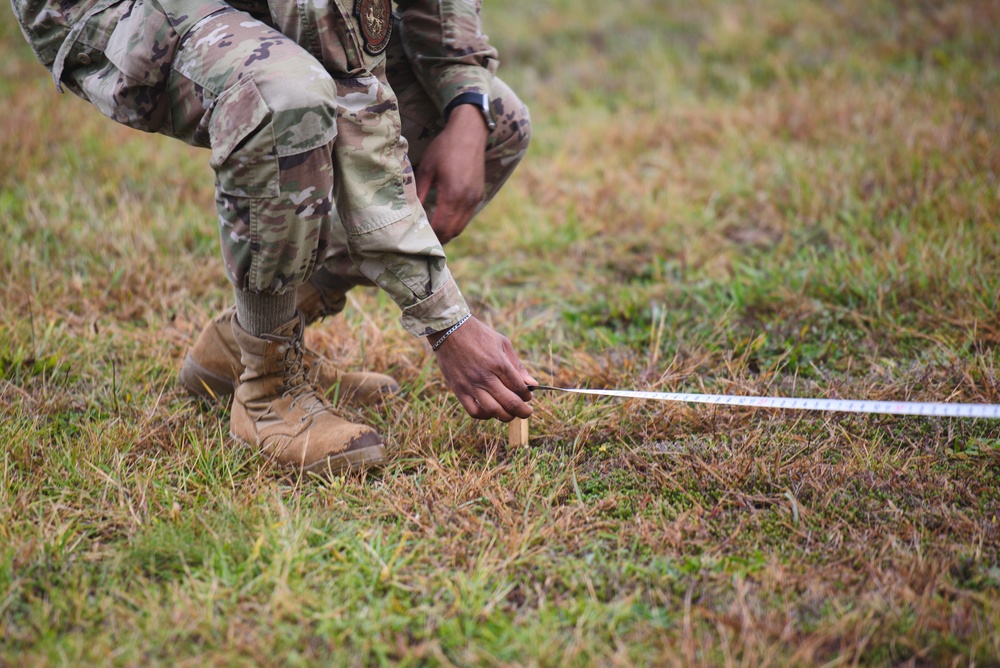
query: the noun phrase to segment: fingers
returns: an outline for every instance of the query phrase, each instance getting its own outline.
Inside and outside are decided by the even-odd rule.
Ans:
[[[455,393],[462,405],[468,414],[475,419],[482,420],[488,420],[494,416],[488,414],[481,406],[480,403],[472,394],[456,391]]]
[[[439,191],[431,225],[441,243],[445,244],[458,235],[454,231],[453,220],[455,216],[455,212],[451,200]]]
[[[484,419],[494,418],[503,422],[513,421],[513,417],[496,398],[485,392],[480,395],[479,403],[481,410],[488,416]]]
[[[526,418],[531,416],[533,411],[530,405],[508,390],[504,391],[498,388],[493,388],[489,390],[483,389],[467,394],[459,394],[460,401],[471,417],[481,420],[497,419],[502,422],[509,422],[516,417]]]
[[[432,187],[434,179],[434,170],[430,161],[428,161],[420,166],[417,171],[416,176],[416,187],[418,199],[424,207],[427,203],[427,199]]]
[[[509,422],[516,417],[527,418],[534,412],[528,403],[533,395],[521,382],[519,373],[512,368],[497,371],[496,375],[490,374],[474,385],[455,391],[465,410],[474,418],[482,420],[497,419],[503,422]],[[512,379],[518,379],[514,388],[507,385]]]
[[[475,212],[478,200],[470,196],[462,197],[455,197],[439,185],[439,190],[431,225],[438,237],[440,242],[444,244],[459,236],[468,224]]]
[[[456,392],[458,398],[469,415],[475,419],[484,420],[497,419],[504,422],[512,421],[513,417],[488,391],[481,389],[477,389],[467,392]]]
[[[430,223],[440,243],[444,245],[457,236],[458,232],[453,231],[455,227],[452,220],[455,216],[453,210],[452,199],[443,192],[439,192]],[[433,161],[429,160],[421,164],[417,171],[416,180],[417,195],[422,205],[426,208],[431,190],[435,186],[438,174],[433,166]],[[458,227],[459,233],[462,228]]]
[[[532,394],[523,380],[518,370],[512,364],[505,364],[488,383],[481,387],[482,391],[479,396],[479,405],[481,409],[488,412],[489,416],[505,422],[509,421],[516,417],[527,418],[533,413],[532,408],[527,402],[531,400]],[[483,394],[487,395],[484,401]]]
[[[533,410],[531,406],[516,395],[511,393],[507,403],[503,405],[503,415],[498,415],[497,419],[506,422],[512,421],[514,417],[527,418],[533,414]]]
[[[502,338],[501,349],[508,363],[499,376],[504,385],[519,396],[524,401],[530,401],[533,397],[529,387],[538,384],[525,369],[516,354],[511,343],[508,339]]]
[[[533,397],[528,385],[535,382],[521,364],[509,340],[473,318],[468,323],[454,332],[449,344],[438,351],[438,362],[447,382],[468,413],[475,418],[484,420],[494,418],[507,423],[515,417],[528,418],[532,413],[532,408],[528,403]]]
[[[532,394],[528,387],[533,386],[538,386],[539,382],[532,377],[520,361],[509,340],[505,340],[505,343],[501,345],[503,350],[514,369],[518,377],[514,385],[506,384],[509,388],[517,392],[526,401],[532,399]],[[523,383],[523,392],[519,391]]]

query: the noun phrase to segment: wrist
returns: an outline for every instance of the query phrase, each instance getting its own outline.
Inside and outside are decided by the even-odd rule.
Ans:
[[[460,105],[453,110],[446,125],[445,131],[456,137],[460,137],[464,145],[479,145],[485,148],[489,137],[489,131],[478,111],[470,105]]]
[[[471,314],[467,314],[456,323],[446,330],[429,335],[427,339],[431,346],[432,352],[437,352],[440,347],[444,344],[447,339],[451,336],[472,317]]]
[[[471,92],[467,92],[458,95],[448,103],[443,112],[446,123],[451,123],[452,119],[460,113],[463,118],[469,118],[474,113],[479,116],[487,132],[491,132],[496,129],[496,122],[492,110],[491,100],[487,94]]]

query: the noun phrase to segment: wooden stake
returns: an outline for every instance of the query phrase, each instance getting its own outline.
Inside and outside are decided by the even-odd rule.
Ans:
[[[529,444],[529,426],[528,419],[524,419],[515,417],[509,424],[509,446],[512,448],[526,446]]]

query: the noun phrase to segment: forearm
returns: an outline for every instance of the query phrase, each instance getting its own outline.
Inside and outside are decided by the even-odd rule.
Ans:
[[[448,269],[442,247],[430,225],[418,198],[412,170],[400,134],[400,120],[395,97],[383,78],[380,69],[377,74],[362,78],[336,80],[340,105],[337,121],[337,137],[333,153],[336,174],[334,200],[345,231],[351,257],[361,272],[387,293],[403,311],[402,320],[404,327],[418,337],[446,329],[468,314],[469,310]]]
[[[348,230],[348,244],[352,258],[361,272],[387,293],[402,310],[402,325],[414,336],[425,336],[448,329],[470,312],[462,295],[447,266],[443,251],[422,212],[420,216],[414,214],[370,233],[359,233]]]
[[[400,39],[417,78],[442,112],[451,100],[465,92],[490,94],[494,72],[498,65],[497,53],[482,30],[480,16],[481,0],[402,0],[397,4],[400,14]]]

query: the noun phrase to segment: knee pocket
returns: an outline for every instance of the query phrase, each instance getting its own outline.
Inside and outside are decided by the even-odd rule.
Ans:
[[[245,77],[240,83],[224,92],[217,100],[209,125],[212,154],[210,164],[216,172],[218,188],[226,194],[245,197],[276,197],[281,190],[279,158],[304,153],[329,144],[336,136],[336,114],[334,88],[320,85],[298,86],[285,83],[277,89],[267,81],[259,84],[251,77]]]
[[[271,113],[252,78],[246,77],[240,83],[224,92],[216,101],[209,124],[209,134],[212,153],[210,163],[216,174],[217,186],[221,192],[238,197],[276,197],[280,190],[279,168]]]

